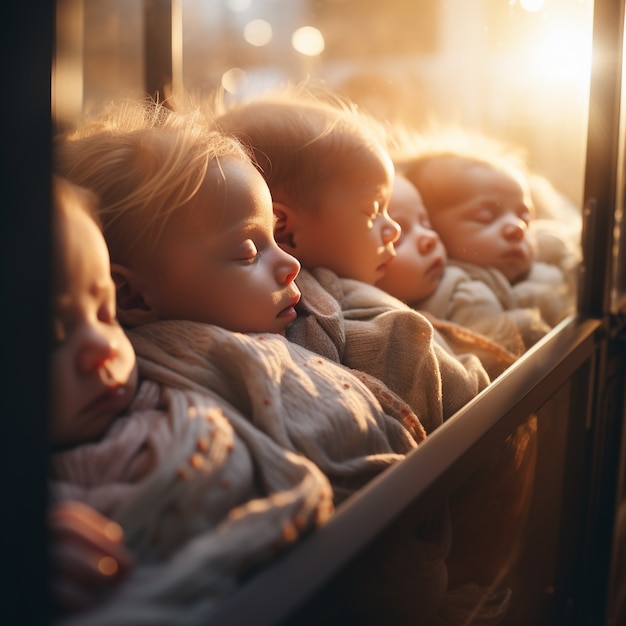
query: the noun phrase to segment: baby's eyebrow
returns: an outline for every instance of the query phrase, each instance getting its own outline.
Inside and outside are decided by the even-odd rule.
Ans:
[[[97,297],[103,294],[107,295],[108,294],[115,293],[115,288],[114,284],[112,280],[104,280],[99,282],[94,282],[89,288],[89,294],[95,297]]]

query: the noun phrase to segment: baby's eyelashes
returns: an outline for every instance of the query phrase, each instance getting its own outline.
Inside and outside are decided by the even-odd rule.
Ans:
[[[240,261],[247,263],[253,263],[258,255],[258,250],[256,246],[252,240],[246,240],[242,245],[240,249],[236,255],[235,260]]]
[[[496,212],[494,209],[487,207],[483,207],[474,212],[473,217],[474,221],[484,224],[488,224],[494,221],[496,217]]]

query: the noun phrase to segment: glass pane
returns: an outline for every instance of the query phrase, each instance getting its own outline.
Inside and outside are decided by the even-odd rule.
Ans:
[[[113,99],[124,97],[142,98],[144,91],[143,1],[112,0],[91,2],[83,0],[58,0],[56,4],[57,33],[52,91],[53,112],[58,125],[73,124],[83,111],[96,111],[105,103]]]
[[[619,168],[617,174],[617,182],[615,216],[614,245],[612,259],[613,263],[612,300],[612,310],[626,311],[626,226],[624,222],[624,203],[626,199],[626,84],[626,74],[625,59],[622,57],[622,86],[620,120],[619,155]]]
[[[357,557],[347,568],[284,623],[298,625],[327,623],[391,624],[421,626],[440,624],[503,624],[517,626],[564,623],[563,618],[573,609],[572,595],[581,573],[578,564],[584,551],[583,532],[585,497],[584,488],[570,489],[571,484],[582,485],[585,459],[585,419],[572,419],[587,386],[589,370],[585,365],[577,375],[511,434],[482,454],[482,461],[456,473],[462,477],[450,491],[446,485],[434,489],[435,496],[419,502]]]

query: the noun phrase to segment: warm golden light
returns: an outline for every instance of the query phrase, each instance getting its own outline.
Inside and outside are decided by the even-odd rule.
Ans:
[[[316,56],[322,53],[325,47],[325,42],[322,33],[316,28],[309,26],[305,26],[297,29],[292,36],[292,44],[295,50],[307,56]]]
[[[544,0],[520,0],[521,7],[527,11],[531,12],[535,12],[541,10],[544,6]]]
[[[122,542],[124,538],[124,533],[122,527],[114,521],[109,521],[103,529],[104,534],[109,540],[113,542],[118,543]]]
[[[580,30],[575,24],[569,24],[565,21],[555,25],[550,29],[549,36],[537,41],[529,51],[529,59],[534,61],[533,65],[541,75],[555,79],[566,80],[574,79],[581,82],[581,85],[587,85],[590,74],[591,58],[591,46],[582,40]]]
[[[270,23],[262,19],[256,19],[247,23],[244,28],[244,39],[250,44],[258,47],[266,45],[272,40],[273,32]]]

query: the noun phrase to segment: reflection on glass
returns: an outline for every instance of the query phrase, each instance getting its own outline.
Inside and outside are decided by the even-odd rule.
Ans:
[[[478,136],[524,158],[532,175],[530,183],[542,263],[561,259],[573,277],[580,230],[590,58],[592,0],[472,0],[289,0],[226,0],[220,1],[186,0],[182,5],[183,88],[193,94],[208,94],[222,88],[227,104],[242,101],[283,84],[312,77],[347,98],[414,147],[441,129],[460,129],[463,142]],[[569,426],[571,388],[564,390],[473,466],[456,487],[414,518],[398,521],[404,531],[410,527],[409,547],[394,527],[351,566],[348,574],[324,592],[328,600],[305,608],[293,623],[322,623],[315,611],[327,611],[348,623],[356,611],[362,622],[385,623],[391,603],[398,618],[414,625],[444,615],[447,623],[472,623],[491,614],[493,623],[535,624],[554,600],[561,521],[577,503],[561,500],[567,457],[581,451],[572,444]],[[63,83],[76,85],[82,109],[120,95],[141,96],[144,59],[141,40],[143,3],[114,0],[105,4],[76,2],[84,12],[81,80]],[[618,295],[625,293],[623,247],[616,254]],[[378,606],[357,604],[364,601],[381,602]],[[592,379],[587,371],[580,381]]]
[[[569,489],[566,480],[572,459],[581,456],[584,446],[584,425],[569,422],[576,387],[564,386],[534,415],[529,416],[507,437],[480,453],[480,461],[465,464],[453,489],[437,491],[428,503],[413,507],[286,623],[302,625],[326,623],[392,624],[418,626],[432,626],[445,624],[526,626],[530,624],[558,623],[563,611],[567,611],[567,599],[559,596],[559,585],[577,574],[567,568],[575,561],[580,542],[582,489]],[[584,381],[589,372],[583,371],[579,382]]]
[[[622,85],[618,157],[618,171],[614,220],[615,220],[614,243],[612,253],[613,272],[612,281],[612,310],[626,312],[626,226],[624,222],[624,204],[626,200],[626,71],[626,58],[622,58]]]

